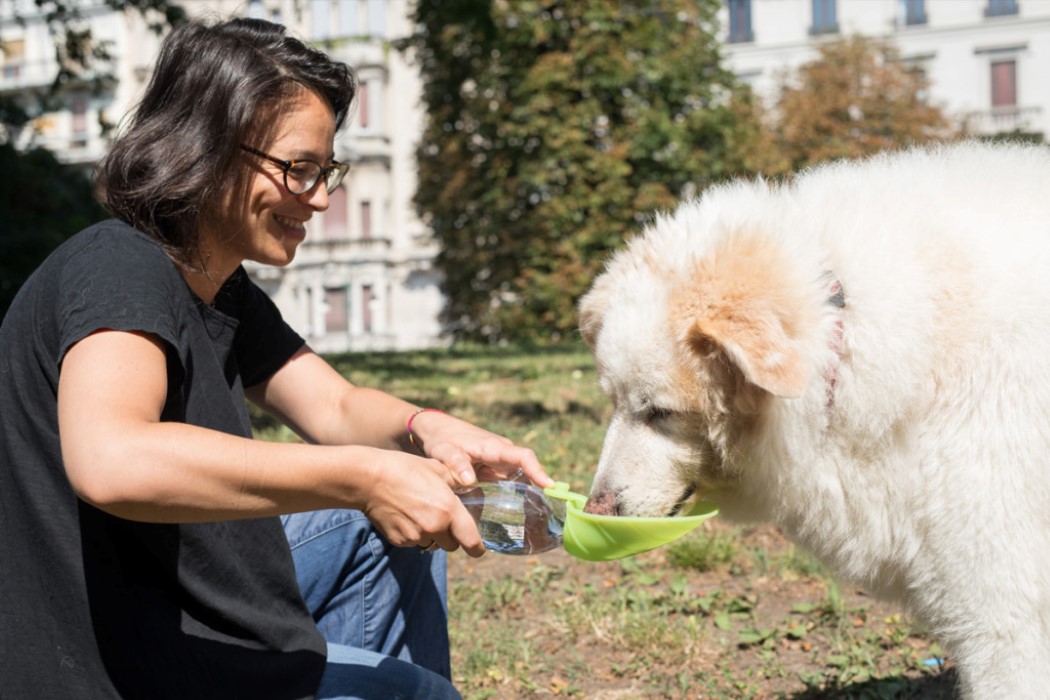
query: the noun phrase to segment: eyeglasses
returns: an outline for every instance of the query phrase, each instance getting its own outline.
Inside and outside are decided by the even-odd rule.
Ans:
[[[321,178],[325,183],[326,190],[330,194],[336,189],[349,169],[349,165],[333,160],[329,166],[323,167],[313,160],[283,160],[241,143],[240,148],[247,152],[265,159],[281,167],[283,173],[285,187],[294,195],[301,195],[313,189]]]

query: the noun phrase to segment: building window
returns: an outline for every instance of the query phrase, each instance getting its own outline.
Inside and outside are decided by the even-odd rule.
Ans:
[[[314,291],[312,287],[304,287],[304,298],[307,320],[307,325],[310,335],[316,336],[320,334],[320,330],[317,326],[317,316],[314,303],[315,297]]]
[[[360,238],[365,239],[371,239],[373,235],[373,228],[371,204],[368,200],[360,202],[360,223],[361,227],[360,234]]]
[[[362,129],[369,129],[369,84],[363,81],[359,83],[357,91],[357,122]]]
[[[1017,104],[1016,60],[1004,60],[1002,61],[995,61],[991,63],[991,103],[993,109],[1008,109],[1015,108]]]
[[[1015,15],[1019,13],[1017,0],[989,0],[985,10],[985,16],[989,17]]]
[[[812,0],[812,20],[811,35],[834,33],[838,31],[836,5],[836,0]]]
[[[332,37],[332,6],[330,0],[311,0],[310,7],[311,31],[311,38],[315,40],[324,40]]]
[[[25,52],[25,44],[24,39],[12,39],[14,40],[0,41],[0,50],[3,54],[2,71],[3,78],[13,80],[17,80],[21,75]]]
[[[344,332],[348,331],[347,294],[346,288],[325,288],[325,329],[327,333]]]
[[[72,145],[75,147],[82,147],[86,145],[88,140],[87,127],[87,99],[83,97],[74,97],[71,102],[72,138]]]
[[[340,37],[359,37],[364,35],[383,39],[387,34],[386,21],[389,0],[311,0],[311,37],[315,40],[322,40]]]
[[[751,22],[751,0],[727,0],[729,15],[729,43],[736,43],[750,42],[754,40]]]
[[[905,25],[922,25],[927,23],[925,0],[902,0],[904,12]]]
[[[342,240],[348,238],[348,198],[346,186],[341,185],[329,195],[329,207],[324,215],[324,236],[326,240]]]
[[[355,37],[360,36],[358,16],[358,8],[357,3],[350,0],[340,0],[336,8],[338,14],[336,23],[335,24],[338,28],[339,35],[343,37]]]
[[[373,306],[375,299],[375,294],[372,285],[363,285],[361,289],[362,323],[362,328],[365,333],[371,333],[373,330]]]
[[[379,38],[385,38],[387,33],[386,28],[387,0],[367,0],[367,24],[370,37]]]

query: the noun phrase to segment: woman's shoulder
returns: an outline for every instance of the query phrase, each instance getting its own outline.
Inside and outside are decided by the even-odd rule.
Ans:
[[[149,299],[169,304],[183,296],[185,284],[179,271],[157,242],[122,221],[111,219],[90,226],[77,233],[57,248],[39,272],[42,284],[55,290],[59,301],[99,304],[114,300],[121,303],[132,300],[142,303]]]
[[[45,329],[49,345],[55,347],[60,357],[71,345],[95,330],[106,328],[156,333],[170,342],[189,294],[178,270],[156,243],[123,222],[108,220],[89,226],[62,243],[26,281],[9,310],[12,327],[16,324],[25,329]]]
[[[109,273],[132,278],[147,278],[159,283],[167,277],[177,281],[180,276],[175,265],[156,241],[121,220],[109,219],[92,225],[80,231],[58,247],[53,255],[66,274],[76,274],[78,270],[100,274]]]
[[[73,251],[80,251],[93,247],[103,247],[115,252],[119,252],[119,246],[126,246],[129,252],[137,253],[147,258],[166,259],[166,255],[160,245],[147,235],[122,220],[113,218],[100,221],[87,227],[70,238],[63,246],[68,246]]]

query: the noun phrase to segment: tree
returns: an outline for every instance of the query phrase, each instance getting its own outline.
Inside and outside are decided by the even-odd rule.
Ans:
[[[755,166],[756,152],[748,146],[759,132],[746,95],[738,96],[732,74],[722,67],[715,18],[720,0],[433,0],[416,5],[414,19],[420,31],[401,48],[411,49],[422,73],[427,121],[419,153],[419,185],[414,203],[440,243],[436,264],[443,274],[447,303],[442,318],[457,336],[488,339],[556,338],[576,331],[575,303],[612,250],[657,210],[672,207],[679,196]]]
[[[896,48],[888,41],[857,36],[822,45],[817,59],[801,67],[792,80],[783,83],[775,113],[775,123],[780,149],[792,168],[799,168],[830,159],[861,156],[935,140],[952,138],[958,133],[942,111],[926,99],[929,83],[923,71],[902,61]]]
[[[69,236],[93,222],[103,218],[105,213],[92,197],[91,184],[85,175],[59,162],[49,150],[38,148],[19,153],[11,144],[0,144],[0,254],[0,319],[5,314],[21,285],[55,247]]]
[[[9,137],[51,107],[54,99],[70,81],[79,80],[86,74],[97,87],[109,80],[110,57],[107,44],[93,40],[90,29],[82,20],[78,0],[35,0],[35,7],[46,23],[55,45],[57,72],[49,90],[17,97],[9,95],[0,97],[0,319],[5,314],[18,289],[28,276],[58,244],[84,226],[103,217],[105,213],[92,197],[90,182],[84,172],[66,166],[43,148],[33,148],[24,152],[15,148]],[[110,9],[121,12],[134,11],[146,17],[156,32],[180,22],[185,16],[183,10],[168,0],[105,0]],[[12,19],[20,24],[25,18],[15,15]],[[14,3],[15,10],[24,6]]]

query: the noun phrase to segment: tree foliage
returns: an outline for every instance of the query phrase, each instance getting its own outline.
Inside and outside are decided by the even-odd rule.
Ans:
[[[888,41],[857,36],[822,45],[817,59],[803,66],[783,84],[777,105],[775,121],[780,150],[793,169],[836,158],[862,156],[930,141],[955,137],[957,131],[943,112],[927,99],[929,83],[923,71],[904,62],[893,44]]]
[[[672,207],[678,198],[734,174],[762,168],[767,154],[752,146],[760,132],[748,95],[737,93],[733,77],[722,65],[715,27],[719,0],[432,0],[416,4],[414,19],[420,31],[406,43],[421,68],[427,121],[418,156],[420,178],[415,204],[441,245],[436,263],[443,274],[447,302],[443,319],[457,335],[485,339],[556,338],[576,328],[575,303],[611,251],[656,210]]]
[[[22,153],[9,144],[0,144],[0,257],[0,319],[5,314],[19,288],[31,273],[55,247],[72,234],[104,216],[104,212],[92,197],[91,184],[84,174],[60,163],[49,150],[38,148]]]
[[[68,82],[88,76],[99,85],[108,79],[111,58],[108,45],[94,40],[80,12],[84,5],[74,0],[35,0],[35,7],[48,28],[55,45],[56,75],[49,89],[20,95],[10,94],[0,97],[0,319],[4,315],[22,283],[58,244],[88,224],[103,217],[105,213],[92,197],[90,181],[84,172],[64,165],[50,152],[39,147],[20,152],[10,141],[9,136],[36,116],[54,107],[54,100]],[[115,11],[141,13],[156,31],[182,21],[185,15],[181,8],[168,0],[106,0],[106,4]],[[14,16],[15,21],[23,23],[27,18]]]

